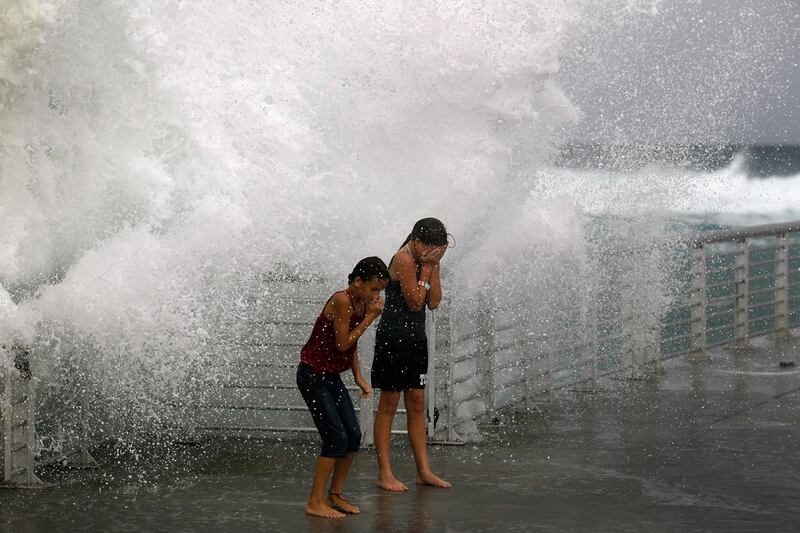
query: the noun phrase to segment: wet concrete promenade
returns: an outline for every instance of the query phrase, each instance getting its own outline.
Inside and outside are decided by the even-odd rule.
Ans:
[[[800,332],[794,331],[794,338],[780,345],[758,338],[749,351],[739,352],[717,349],[709,359],[681,357],[664,362],[664,371],[637,380],[605,379],[597,393],[565,390],[533,412],[504,418],[499,426],[486,428],[484,442],[457,447],[440,446],[430,449],[436,470],[455,484],[451,491],[415,486],[406,494],[384,493],[373,486],[375,467],[374,452],[366,449],[356,464],[348,486],[348,497],[361,505],[363,514],[334,521],[304,516],[303,507],[317,450],[313,443],[290,441],[216,441],[188,447],[172,446],[140,456],[116,455],[113,447],[96,452],[105,466],[92,472],[57,470],[41,472],[50,485],[37,491],[0,491],[0,529],[7,531],[310,531],[314,532],[389,531],[396,532],[527,531],[648,532],[701,531],[800,531]],[[404,443],[396,436],[395,452],[398,477],[413,482],[413,465]],[[779,361],[796,361],[796,367],[780,367]]]

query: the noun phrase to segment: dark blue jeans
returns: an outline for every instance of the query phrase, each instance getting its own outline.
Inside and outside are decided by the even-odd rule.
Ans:
[[[351,398],[339,374],[314,372],[307,364],[300,363],[297,370],[297,386],[310,411],[316,427],[322,439],[322,446],[321,457],[342,458],[349,452],[355,452],[359,450],[361,439],[361,431]]]

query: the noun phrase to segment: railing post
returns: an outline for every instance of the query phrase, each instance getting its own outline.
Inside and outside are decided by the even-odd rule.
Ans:
[[[477,366],[478,372],[482,382],[487,406],[487,411],[491,418],[494,418],[495,407],[494,362],[494,333],[495,329],[494,316],[494,307],[491,303],[489,297],[485,292],[480,291],[477,308],[479,312],[476,318],[479,347]]]
[[[583,350],[584,361],[590,361],[590,378],[592,391],[597,391],[598,385],[597,350],[598,326],[597,315],[594,298],[594,290],[590,288],[587,300],[583,303],[582,314],[586,345]]]
[[[524,387],[525,401],[525,407],[528,412],[534,409],[534,388],[535,384],[533,379],[534,375],[534,366],[532,350],[531,351],[530,333],[522,343],[522,348],[524,356],[524,366],[523,370],[525,378],[523,383]]]
[[[15,370],[10,367],[4,369],[3,415],[4,423],[4,469],[3,484],[11,487],[32,488],[41,487],[42,483],[35,474],[34,450],[36,442],[34,411],[34,391],[26,349],[11,348],[15,353],[14,368],[19,370],[19,378],[14,378]],[[19,395],[15,395],[15,382],[20,384]]]
[[[735,264],[736,288],[736,316],[735,327],[736,349],[746,349],[748,345],[749,313],[749,242],[746,238],[737,242],[737,251]]]
[[[454,400],[454,370],[453,358],[455,347],[455,317],[454,306],[450,306],[448,317],[448,337],[447,362],[448,373],[447,394],[447,404],[446,408],[447,418],[447,442],[453,442],[457,439],[453,425],[455,405]]]
[[[428,315],[428,324],[426,325],[428,349],[428,363],[426,385],[427,436],[429,442],[433,440],[435,430],[436,380],[436,367],[435,363],[436,357],[436,317],[435,312],[431,311]]]
[[[362,432],[362,446],[369,447],[374,446],[374,422],[375,418],[374,407],[374,398],[379,392],[373,390],[373,394],[368,398],[364,399],[359,399],[359,405],[360,409],[359,416],[359,421]],[[359,350],[359,357],[363,369],[366,365],[362,355],[371,354],[370,361],[370,369],[373,363],[375,342],[374,333],[374,328],[369,328],[361,340],[361,346],[370,346],[365,350]]]
[[[778,238],[778,248],[777,252],[775,277],[776,295],[776,328],[777,330],[775,335],[777,340],[785,340],[789,338],[789,312],[788,299],[789,295],[788,286],[788,265],[789,259],[787,238],[785,234],[781,234]]]
[[[706,307],[706,259],[705,250],[702,245],[697,245],[692,252],[692,273],[691,296],[691,322],[690,326],[691,340],[690,354],[694,356],[702,356],[707,355],[705,351],[706,345],[706,328],[707,324]]]
[[[11,371],[0,367],[3,372],[3,388],[2,409],[0,409],[4,425],[4,431],[3,435],[4,441],[4,459],[3,480],[7,482],[11,480],[11,448],[12,444],[11,433],[11,420],[12,416],[11,395]]]

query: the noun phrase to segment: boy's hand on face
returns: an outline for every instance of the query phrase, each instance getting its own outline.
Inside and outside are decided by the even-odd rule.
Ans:
[[[379,296],[374,299],[368,302],[367,307],[366,314],[376,317],[382,313],[384,309],[384,300]]]

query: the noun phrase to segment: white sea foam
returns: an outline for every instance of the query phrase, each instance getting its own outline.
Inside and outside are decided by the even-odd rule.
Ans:
[[[581,280],[592,279],[593,252],[611,246],[646,245],[653,235],[667,236],[668,218],[653,214],[723,204],[726,187],[707,179],[644,171],[633,177],[547,168],[553,132],[580,116],[559,85],[560,63],[580,31],[585,3],[556,1],[487,3],[375,2],[303,3],[138,1],[118,3],[88,1],[15,2],[0,14],[0,100],[0,204],[3,340],[36,344],[35,371],[57,391],[59,380],[91,388],[104,411],[138,420],[157,419],[184,393],[187,381],[214,374],[231,354],[213,348],[229,311],[251,287],[253,278],[280,263],[340,279],[364,255],[390,256],[420,216],[438,216],[456,236],[459,245],[446,256],[450,290],[473,291],[488,284],[500,296],[526,295],[537,321],[554,332],[586,294]],[[660,258],[654,256],[625,271],[652,287],[665,272]],[[622,216],[604,224],[606,238],[588,234],[589,219],[600,215]],[[663,306],[653,295],[640,305]],[[780,188],[765,181],[765,194]]]

